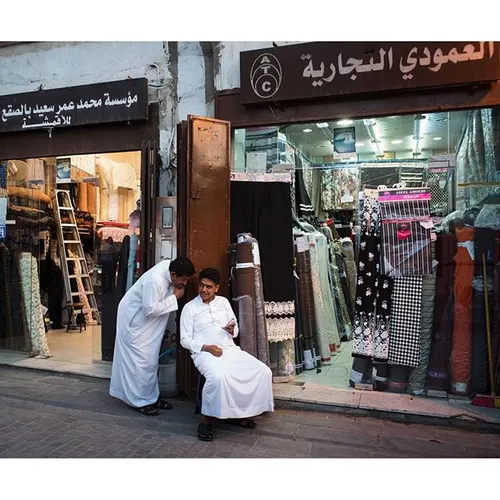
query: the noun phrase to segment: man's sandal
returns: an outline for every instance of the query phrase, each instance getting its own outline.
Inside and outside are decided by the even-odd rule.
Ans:
[[[209,442],[213,440],[213,435],[211,425],[206,423],[200,423],[198,427],[198,436],[199,440]]]
[[[173,408],[173,405],[169,402],[163,399],[159,398],[155,404],[156,407],[163,410],[169,410]]]
[[[160,414],[154,405],[148,405],[146,406],[137,408],[138,411],[142,414],[148,416],[156,416]]]
[[[229,419],[228,422],[229,424],[238,426],[247,429],[253,429],[257,426],[254,420],[250,418],[245,418],[243,419]]]

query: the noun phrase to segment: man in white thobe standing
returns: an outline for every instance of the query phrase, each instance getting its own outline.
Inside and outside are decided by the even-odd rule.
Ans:
[[[202,394],[202,413],[198,433],[199,440],[211,441],[213,437],[210,422],[211,418],[223,419],[246,428],[255,428],[255,423],[251,418],[266,412],[274,411],[271,370],[263,363],[237,346],[233,340],[238,334],[238,325],[233,311],[227,299],[216,295],[220,286],[220,275],[217,270],[209,268],[199,272],[199,295],[184,306],[181,314],[180,341],[182,346],[191,351],[194,364],[206,380]]]
[[[167,401],[160,399],[158,376],[159,355],[170,313],[178,309],[178,300],[184,296],[187,281],[194,273],[194,267],[190,259],[180,257],[172,261],[164,260],[145,273],[125,294],[118,306],[116,334],[110,389],[110,395],[119,399],[146,415],[158,415],[158,409],[169,409],[173,406]]]

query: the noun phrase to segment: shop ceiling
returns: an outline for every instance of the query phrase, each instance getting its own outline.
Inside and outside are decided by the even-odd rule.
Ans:
[[[466,119],[469,111],[457,111],[455,112],[431,113],[420,115],[405,115],[379,118],[371,120],[352,120],[348,117],[338,120],[326,122],[290,125],[281,127],[280,131],[286,135],[289,141],[310,157],[328,156],[333,154],[332,141],[334,128],[355,127],[356,133],[356,153],[361,154],[372,154],[376,152],[377,144],[379,152],[388,152],[403,153],[405,157],[411,156],[417,147],[423,152],[454,152],[461,138]],[[416,137],[421,137],[417,145]]]

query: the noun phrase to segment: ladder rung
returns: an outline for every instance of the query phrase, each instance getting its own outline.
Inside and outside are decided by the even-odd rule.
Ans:
[[[90,278],[90,275],[86,274],[76,275],[73,274],[68,276],[70,278],[79,278],[77,277],[84,278]]]
[[[92,291],[86,291],[84,292],[72,292],[71,296],[79,296],[83,294],[88,295],[92,295],[95,293]]]
[[[80,242],[80,240],[63,240],[64,243],[73,244],[79,244]]]
[[[85,258],[81,257],[67,257],[66,259],[67,261],[72,260],[80,260],[85,261]]]
[[[70,207],[59,207],[59,210],[70,211],[71,211],[74,209]]]
[[[76,224],[68,223],[61,223],[61,226],[64,227],[77,227],[77,225]]]

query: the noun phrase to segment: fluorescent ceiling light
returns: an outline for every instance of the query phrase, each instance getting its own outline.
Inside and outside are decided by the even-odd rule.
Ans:
[[[338,120],[337,125],[341,126],[345,126],[352,125],[353,123],[353,121],[348,119],[344,119],[344,120],[339,121]]]
[[[307,133],[312,132],[312,129],[306,128],[307,129],[303,129],[303,132]]]
[[[391,141],[391,144],[399,144],[403,143],[403,140],[395,140]]]
[[[356,147],[360,147],[364,146],[364,143],[360,142],[356,142],[355,145]]]
[[[325,128],[329,127],[329,124],[325,122],[321,123],[316,123],[316,126],[319,128]]]
[[[442,139],[441,137],[434,137],[433,140],[438,141]]]

